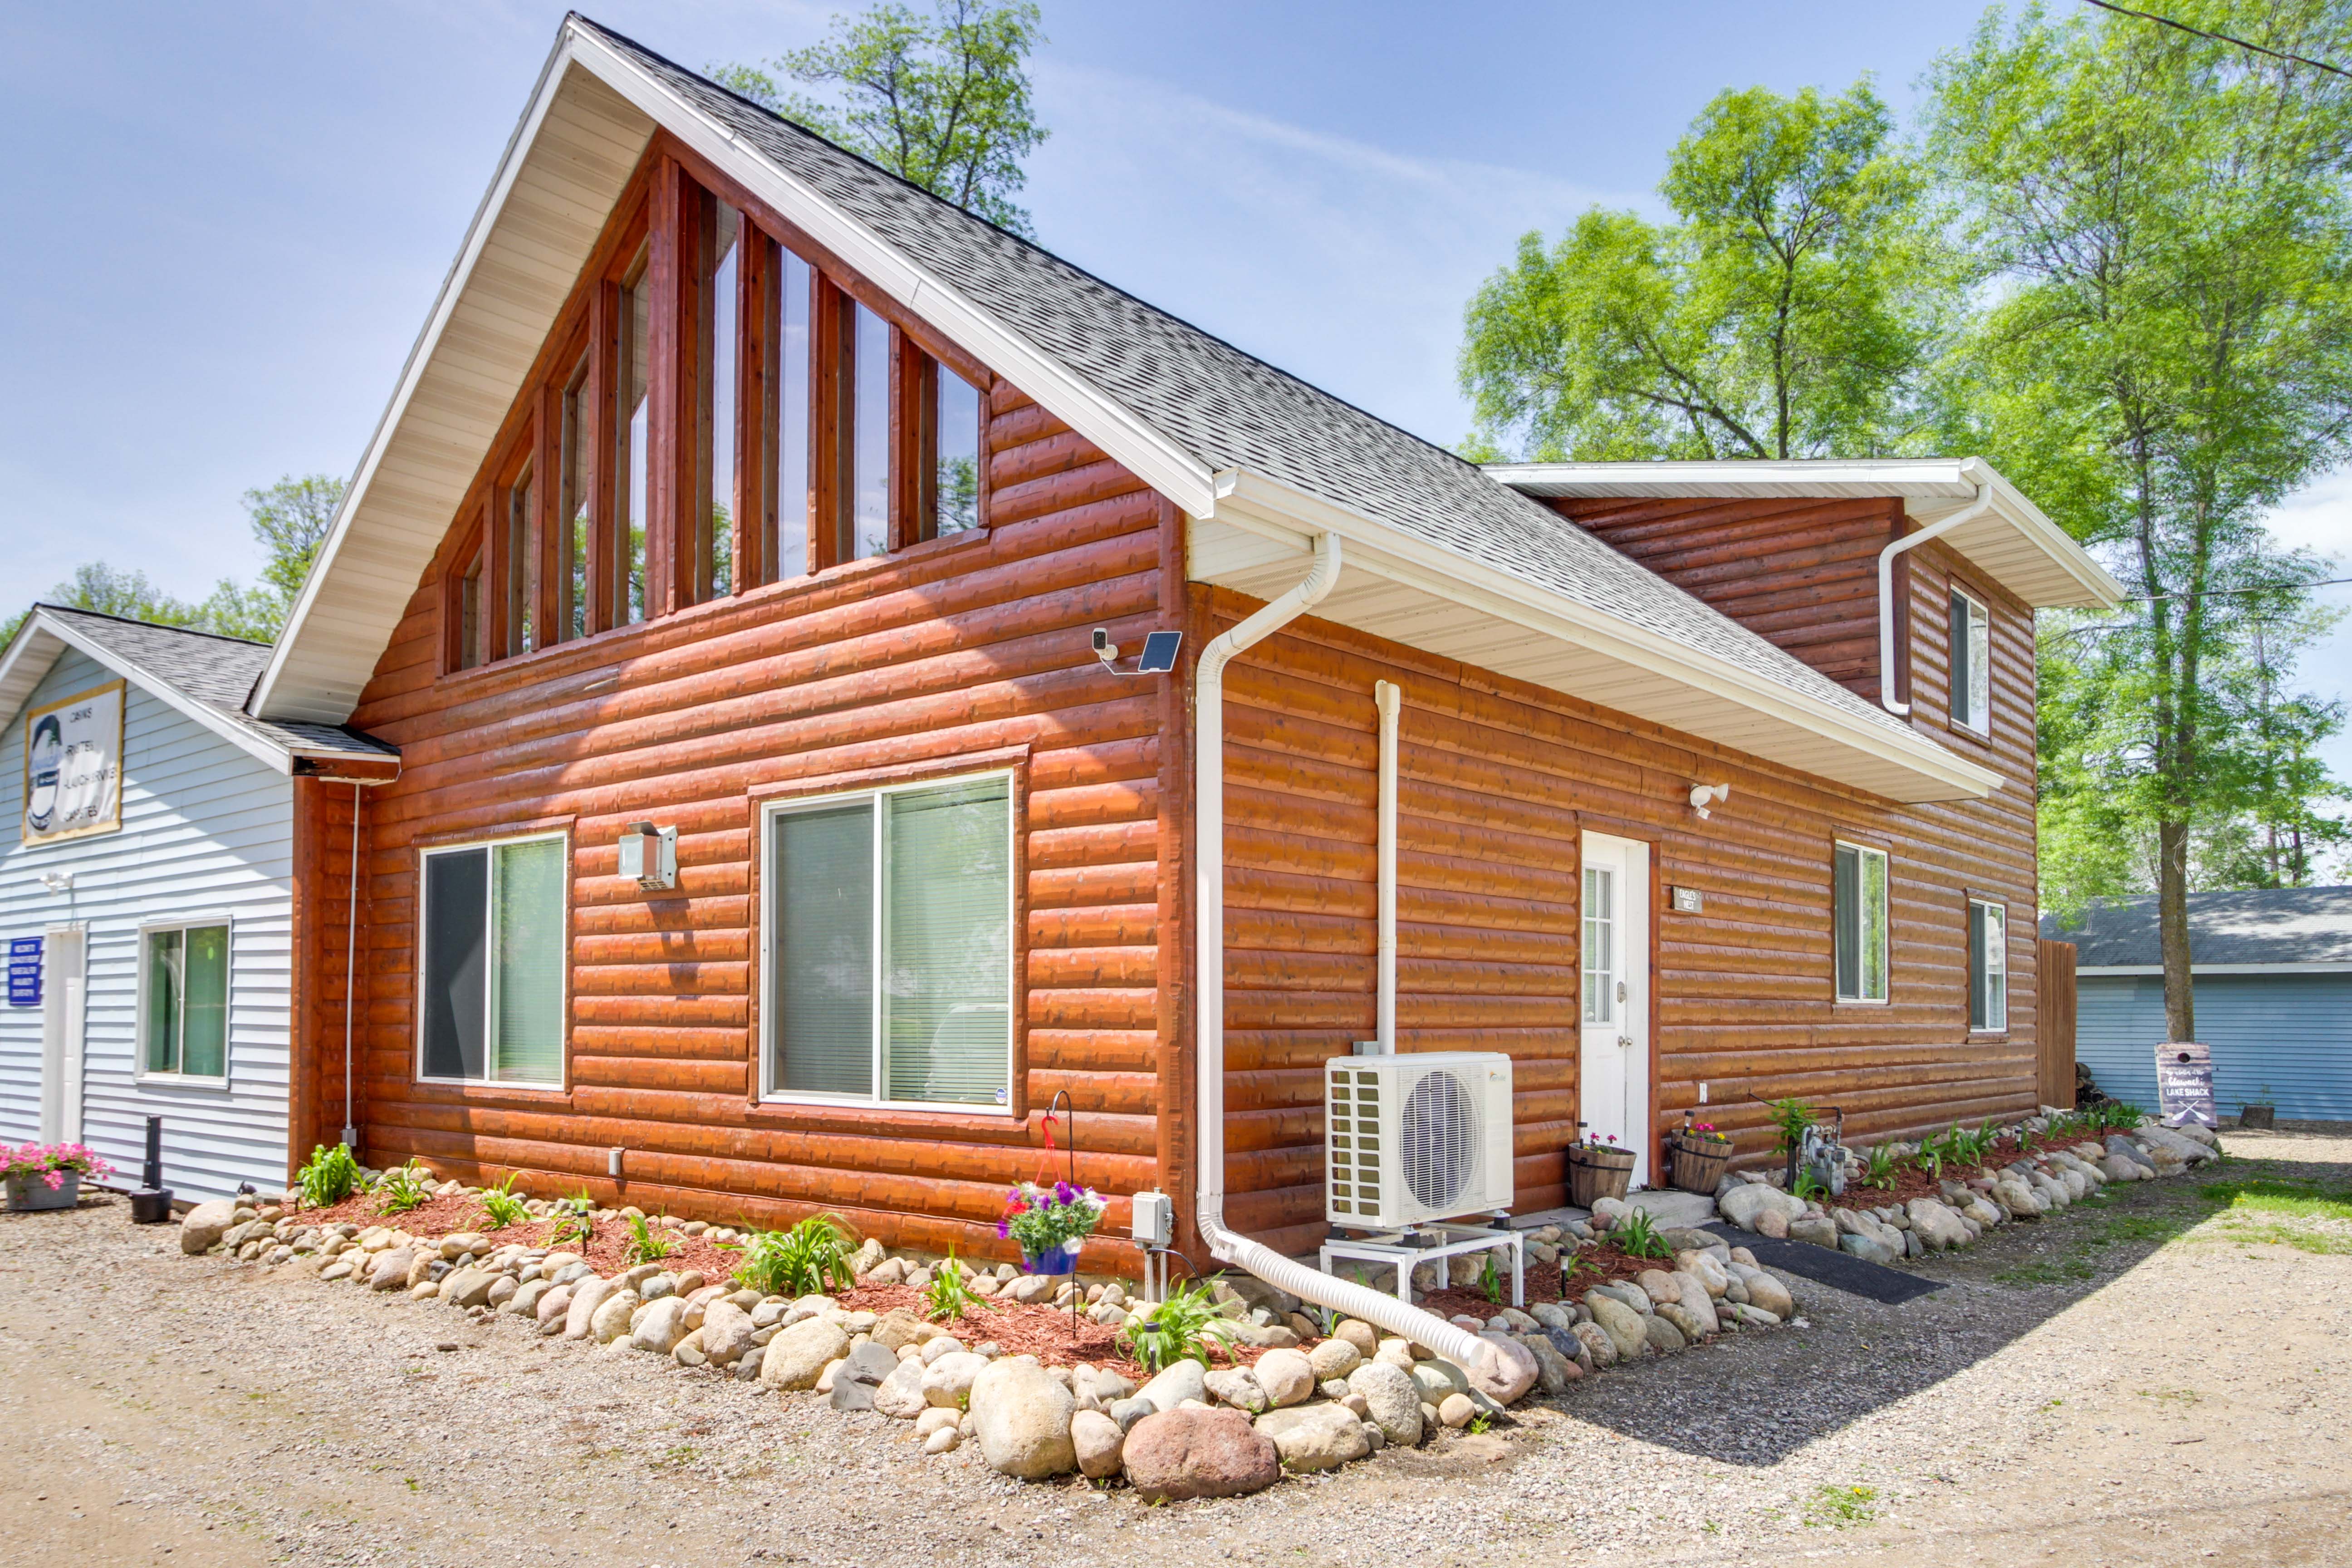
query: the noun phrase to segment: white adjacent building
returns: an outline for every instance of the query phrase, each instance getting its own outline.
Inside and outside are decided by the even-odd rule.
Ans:
[[[136,1182],[149,1114],[164,1117],[165,1184],[187,1198],[226,1194],[242,1182],[281,1183],[287,1178],[297,778],[393,761],[393,749],[334,726],[261,722],[244,705],[270,653],[268,645],[39,605],[0,655],[0,947],[9,957],[9,992],[0,1009],[0,1141],[86,1142]]]

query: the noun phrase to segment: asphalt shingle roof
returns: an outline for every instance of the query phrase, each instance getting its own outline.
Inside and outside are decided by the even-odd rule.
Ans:
[[[37,608],[68,625],[76,634],[109,650],[149,679],[164,684],[280,747],[307,755],[327,754],[364,758],[398,758],[397,749],[355,731],[325,724],[257,720],[244,706],[270,656],[270,645],[187,628],[160,626],[67,606],[41,603]]]
[[[1211,471],[1244,468],[1343,506],[1368,512],[1438,544],[1665,637],[1909,740],[1909,729],[1860,697],[1604,544],[1557,512],[1484,475],[1476,467],[1276,368],[915,186],[625,37],[578,18],[744,144],[824,195],[910,258],[1199,458]]]
[[[2317,888],[2193,893],[2188,897],[2193,965],[2265,963],[2352,963],[2352,885]],[[2152,895],[2102,901],[2090,907],[2075,927],[2062,926],[2055,915],[2042,917],[2041,935],[2075,943],[2078,967],[2145,967],[2161,963],[2156,898]]]

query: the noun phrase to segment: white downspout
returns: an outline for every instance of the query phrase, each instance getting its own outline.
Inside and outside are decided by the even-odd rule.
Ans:
[[[1378,913],[1376,1034],[1381,1052],[1393,1056],[1399,1049],[1396,1031],[1398,760],[1401,688],[1384,680],[1375,683],[1374,693],[1380,718],[1378,774]]]
[[[356,937],[356,904],[361,868],[360,860],[361,807],[364,785],[353,782],[352,823],[347,922],[346,983],[344,1045],[345,1113],[341,1135],[341,1143],[355,1155],[357,1151],[354,1109],[353,1077],[354,1069],[353,1032],[360,989],[355,964]]]
[[[1994,503],[1990,484],[1979,483],[1975,500],[1960,510],[1891,542],[1881,551],[1878,560],[1879,596],[1879,641],[1882,705],[1893,714],[1908,717],[1912,704],[1895,700],[1895,641],[1894,606],[1894,563],[1897,556],[1983,514]]]
[[[1341,567],[1341,542],[1328,531],[1316,536],[1313,565],[1303,581],[1205,646],[1194,676],[1196,1011],[1196,1226],[1213,1256],[1286,1291],[1417,1342],[1460,1367],[1476,1389],[1505,1405],[1526,1393],[1538,1374],[1534,1356],[1517,1342],[1483,1338],[1389,1295],[1302,1265],[1224,1226],[1223,988],[1224,976],[1223,671],[1232,659],[1320,602],[1336,584]]]

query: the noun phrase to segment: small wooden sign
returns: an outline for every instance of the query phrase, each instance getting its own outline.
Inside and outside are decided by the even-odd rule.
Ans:
[[[1696,913],[1704,912],[1704,899],[1702,889],[1689,887],[1675,886],[1669,889],[1671,906],[1675,912]]]
[[[2178,1127],[2191,1121],[2210,1129],[2219,1126],[2213,1098],[2212,1069],[2210,1047],[2202,1043],[2171,1042],[2155,1047],[2160,1120],[2166,1126]]]

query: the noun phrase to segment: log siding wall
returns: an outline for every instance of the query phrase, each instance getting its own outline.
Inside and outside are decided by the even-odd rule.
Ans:
[[[2026,1111],[2037,1101],[2032,612],[1994,593],[1995,725],[1990,744],[1946,730],[1946,592],[1952,580],[1986,591],[1948,551],[1930,543],[1910,582],[1917,727],[2001,771],[2007,785],[1987,801],[1904,807],[1566,698],[1312,619],[1300,622],[1239,659],[1227,674],[1227,1069],[1229,1213],[1239,1226],[1295,1252],[1321,1237],[1321,1062],[1374,1032],[1376,679],[1401,685],[1398,1029],[1405,1050],[1502,1049],[1515,1058],[1518,1207],[1565,1202],[1561,1154],[1577,1120],[1580,833],[1587,827],[1653,845],[1653,1093],[1660,1132],[1691,1110],[1733,1132],[1744,1163],[1766,1156],[1765,1109],[1747,1097],[1796,1095],[1845,1110],[1847,1131],[1864,1140],[1940,1129],[1951,1121]],[[1841,1005],[1831,998],[1831,844],[1841,837],[1890,850],[1890,1001]],[[1967,1024],[1965,908],[1971,893],[2008,904],[2011,1028],[1972,1036]],[[1241,595],[1195,589],[1192,641],[1213,635],[1255,607]],[[1732,796],[1700,823],[1685,798],[1695,782],[1729,782]],[[1666,885],[1701,889],[1705,910],[1688,915],[1665,907]]]
[[[1017,391],[1001,382],[989,395],[986,441],[991,525],[457,674],[438,673],[439,562],[421,583],[351,722],[401,747],[403,776],[365,797],[361,1117],[366,1157],[378,1163],[417,1154],[446,1172],[522,1172],[527,1191],[591,1190],[605,1200],[771,1226],[824,1208],[905,1243],[1003,1255],[992,1230],[1005,1187],[1044,1165],[1045,1117],[1058,1089],[1075,1110],[1079,1177],[1117,1196],[1105,1232],[1125,1231],[1129,1193],[1155,1184],[1173,1150],[1161,1110],[1186,1057],[1174,1041],[1172,879],[1161,847],[1181,835],[1171,816],[1171,684],[1106,673],[1093,658],[1087,629],[1100,624],[1130,647],[1160,624],[1181,551],[1171,510],[1131,475]],[[756,1100],[759,980],[755,932],[760,800],[854,784],[885,769],[945,773],[1003,765],[1009,752],[1019,763],[1020,986],[1013,1116],[768,1104]],[[568,1087],[560,1091],[417,1083],[414,986],[419,847],[556,824],[572,834]],[[340,882],[323,887],[303,1019],[318,1060],[312,1124],[340,1119]],[[679,887],[650,896],[615,876],[618,830],[639,818],[678,826]],[[312,792],[308,837],[331,868],[351,825],[347,792]],[[626,1148],[624,1180],[606,1180],[606,1149]]]

